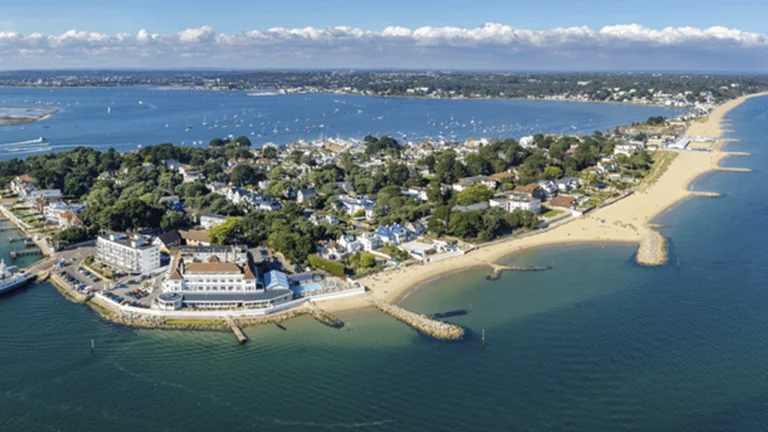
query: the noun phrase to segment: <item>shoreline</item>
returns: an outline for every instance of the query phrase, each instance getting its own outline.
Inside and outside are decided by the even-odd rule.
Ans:
[[[716,107],[703,122],[692,122],[683,136],[709,138],[709,151],[674,151],[677,155],[663,174],[651,185],[622,200],[578,218],[570,217],[561,224],[541,233],[523,238],[513,238],[484,247],[480,244],[478,249],[464,255],[444,260],[381,273],[361,279],[362,284],[369,287],[373,296],[389,302],[398,303],[413,290],[459,271],[485,266],[489,267],[498,260],[523,251],[545,246],[553,246],[580,243],[633,243],[638,245],[636,259],[640,265],[655,266],[667,263],[666,239],[652,226],[655,218],[685,198],[696,195],[689,188],[703,174],[718,169],[720,161],[732,153],[721,149],[726,141],[721,138],[726,131],[722,122],[726,114],[748,99],[768,95],[768,91],[739,97]],[[337,311],[353,308],[338,304]],[[658,150],[663,153],[674,150]],[[701,143],[695,143],[696,147],[700,148]]]

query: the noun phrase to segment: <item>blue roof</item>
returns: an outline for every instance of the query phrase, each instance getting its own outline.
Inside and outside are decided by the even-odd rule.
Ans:
[[[264,275],[264,285],[267,290],[278,288],[288,288],[289,286],[287,275],[284,273],[276,270],[272,270]]]

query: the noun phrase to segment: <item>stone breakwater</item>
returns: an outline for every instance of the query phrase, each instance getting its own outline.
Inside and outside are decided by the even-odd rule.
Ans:
[[[412,327],[421,333],[442,340],[459,340],[463,338],[465,331],[462,327],[452,324],[431,319],[427,316],[414,313],[398,306],[393,305],[382,300],[367,296],[367,300],[374,306],[381,311],[390,315],[402,322]]]
[[[648,228],[643,231],[636,259],[639,264],[647,266],[657,266],[665,264],[668,258],[666,243],[666,239],[656,230]]]
[[[551,270],[551,267],[545,266],[536,266],[530,267],[512,266],[502,265],[495,263],[489,263],[490,267],[492,268],[492,272],[491,276],[489,276],[488,280],[497,280],[500,276],[502,272],[507,271],[537,272],[542,271],[546,271]]]

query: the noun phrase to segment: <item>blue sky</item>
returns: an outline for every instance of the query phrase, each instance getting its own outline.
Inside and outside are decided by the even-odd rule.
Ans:
[[[687,26],[699,27],[722,26],[763,33],[768,29],[768,2],[756,0],[646,0],[642,1],[602,0],[529,0],[525,1],[483,0],[478,1],[438,0],[222,0],[66,0],[3,0],[0,4],[0,20],[5,28],[25,33],[40,32],[59,34],[72,28],[105,33],[124,32],[134,33],[141,29],[164,33],[208,25],[220,31],[236,32],[280,26],[291,27],[342,25],[378,30],[394,25],[409,27],[432,26],[476,27],[489,22],[499,22],[521,28],[544,29],[585,25],[596,28],[608,25],[637,23],[652,28]]]
[[[0,0],[0,70],[32,68],[180,68],[203,67],[234,68],[373,68],[520,70],[723,70],[768,72],[768,1],[746,0],[646,0],[642,1],[596,0],[459,1],[455,0],[217,0]]]

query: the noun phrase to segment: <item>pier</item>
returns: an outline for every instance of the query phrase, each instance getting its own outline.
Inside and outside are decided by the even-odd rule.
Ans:
[[[36,248],[34,249],[23,250],[17,251],[11,251],[9,254],[11,258],[11,259],[15,259],[20,256],[42,255],[42,251]]]
[[[441,340],[459,340],[463,338],[465,330],[460,326],[431,319],[429,317],[411,312],[405,309],[368,295],[365,299],[379,310],[388,314],[400,321],[412,327],[423,334]]]
[[[502,265],[495,263],[491,263],[489,264],[492,269],[492,274],[487,278],[490,280],[497,280],[500,276],[502,272],[507,271],[522,271],[526,272],[545,271],[551,270],[551,267],[545,266],[534,266],[530,267],[516,266],[510,266]]]
[[[752,169],[747,168],[729,167],[719,167],[715,168],[716,171],[733,172],[748,173],[752,172]]]
[[[239,343],[243,344],[249,340],[242,330],[234,321],[231,316],[225,316],[225,321],[230,327],[237,339]]]
[[[691,191],[690,193],[695,196],[706,197],[719,197],[723,196],[721,194],[716,192],[696,191]]]

